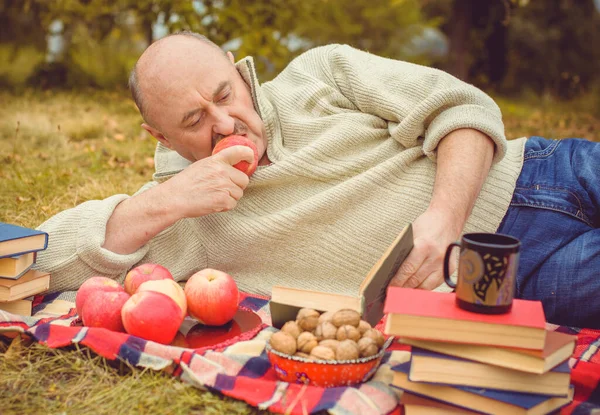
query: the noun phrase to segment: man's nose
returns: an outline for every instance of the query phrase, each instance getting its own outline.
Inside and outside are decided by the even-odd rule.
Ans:
[[[225,109],[221,108],[216,108],[213,114],[214,119],[213,122],[213,133],[224,136],[230,135],[234,133],[235,127],[235,119],[229,115],[229,114]]]

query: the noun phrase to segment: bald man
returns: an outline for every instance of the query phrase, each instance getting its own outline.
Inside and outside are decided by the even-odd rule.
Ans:
[[[464,232],[502,232],[518,237],[524,243],[517,290],[520,297],[542,300],[550,322],[590,326],[600,314],[600,305],[581,310],[580,302],[600,293],[600,283],[592,270],[600,268],[600,247],[578,262],[582,247],[599,242],[597,196],[579,185],[583,173],[588,181],[597,179],[598,171],[567,174],[566,162],[581,156],[581,165],[589,166],[599,146],[586,141],[561,142],[537,138],[506,141],[499,107],[485,93],[441,71],[395,60],[385,59],[340,44],[315,48],[299,56],[274,80],[259,86],[251,57],[235,62],[233,57],[199,34],[179,33],[155,42],[140,57],[130,77],[131,92],[144,120],[143,127],[158,140],[153,179],[134,195],[116,195],[100,201],[90,201],[54,216],[40,227],[50,233],[50,247],[39,256],[38,267],[52,272],[52,291],[74,289],[92,275],[103,275],[122,281],[128,270],[140,263],[155,262],[167,267],[178,281],[205,267],[220,269],[231,274],[243,291],[269,296],[272,285],[283,285],[355,295],[364,276],[406,224],[413,223],[414,247],[391,284],[422,289],[441,289],[443,253]],[[247,147],[233,146],[211,157],[216,142],[231,134],[245,135],[258,146],[259,167],[251,178],[231,166],[242,160],[252,162],[254,153]],[[587,287],[574,291],[572,279],[565,279],[554,264],[566,261],[578,271],[576,283]],[[539,188],[539,175],[561,170]],[[548,221],[555,224],[554,234],[548,234]],[[577,191],[576,199],[564,196]]]

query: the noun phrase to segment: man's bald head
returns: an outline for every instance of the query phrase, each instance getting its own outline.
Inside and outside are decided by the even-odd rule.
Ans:
[[[145,121],[149,123],[148,116],[147,102],[145,100],[144,87],[161,76],[160,71],[165,69],[164,66],[169,65],[174,65],[173,61],[178,62],[182,59],[189,57],[188,51],[194,48],[197,54],[199,43],[201,47],[205,47],[204,51],[213,56],[215,52],[227,59],[225,52],[217,45],[206,37],[200,34],[189,31],[181,31],[169,35],[153,43],[145,50],[136,63],[130,74],[128,85],[135,103]]]

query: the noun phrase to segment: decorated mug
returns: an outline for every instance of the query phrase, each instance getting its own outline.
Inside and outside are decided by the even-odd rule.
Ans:
[[[510,312],[515,290],[520,244],[519,240],[507,235],[487,233],[470,233],[462,236],[461,240],[450,244],[447,249],[444,262],[444,275],[446,283],[451,287],[455,288],[457,305],[465,310],[488,314],[500,314]],[[454,247],[460,247],[460,253],[456,283],[450,279],[449,264],[450,257]]]

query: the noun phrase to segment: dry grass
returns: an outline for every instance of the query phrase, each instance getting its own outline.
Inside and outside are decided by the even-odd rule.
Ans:
[[[0,91],[0,221],[34,227],[58,212],[87,200],[103,198],[119,193],[132,193],[150,178],[153,171],[154,139],[144,134],[139,126],[141,120],[132,102],[122,94],[93,91],[69,93],[27,91],[19,96]],[[189,387],[163,373],[144,371],[109,362],[89,352],[75,349],[50,350],[37,344],[27,345],[0,340],[0,412],[8,414],[69,413],[117,414],[122,413],[193,414],[230,413],[251,414],[257,411],[247,405]],[[600,99],[591,96],[576,102],[558,103],[548,99],[498,100],[504,114],[507,136],[512,138],[528,135],[538,135],[555,138],[580,136],[600,142]]]
[[[98,415],[133,414],[252,414],[268,413],[253,409],[244,403],[201,391],[174,378],[163,372],[136,369],[119,362],[110,362],[92,353],[87,349],[72,348],[56,350],[18,338],[10,342],[0,336],[0,413],[5,414],[94,414]]]

